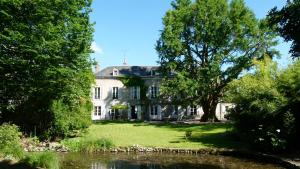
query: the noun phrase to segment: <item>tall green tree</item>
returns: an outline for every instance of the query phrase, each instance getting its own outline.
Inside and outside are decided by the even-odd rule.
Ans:
[[[68,124],[63,131],[81,128],[88,125],[88,120],[91,108],[90,97],[90,88],[93,81],[93,77],[91,69],[91,61],[89,57],[93,30],[92,24],[89,19],[91,0],[0,0],[0,55],[0,100],[1,104],[0,109],[0,113],[1,121],[12,121],[20,125],[23,130],[33,131],[34,130],[40,133],[44,133],[52,129],[52,133],[59,134],[57,131],[61,131],[62,126],[58,122],[62,120]],[[65,111],[60,112],[61,108]],[[59,109],[57,105],[61,105]]]
[[[271,26],[272,26],[276,25],[277,29],[282,37],[283,37],[285,41],[291,41],[292,43],[291,49],[290,50],[290,54],[291,52],[293,58],[295,58],[300,57],[300,5],[300,0],[289,0],[285,6],[282,9],[278,10],[277,7],[273,8],[269,13],[268,16],[268,20]]]
[[[228,117],[233,121],[234,129],[237,133],[237,136],[255,146],[261,150],[274,151],[299,148],[298,144],[299,140],[300,117],[299,112],[300,99],[299,95],[300,91],[300,62],[298,61],[290,65],[287,69],[280,71],[277,68],[277,63],[273,62],[267,55],[263,61],[254,61],[255,65],[254,71],[245,75],[241,78],[233,81],[226,87],[228,88],[226,96],[228,100],[235,103],[235,107],[231,109]]]
[[[250,67],[252,59],[256,57],[261,57],[263,53],[275,54],[275,51],[269,48],[277,43],[272,41],[274,34],[268,30],[265,21],[256,19],[254,14],[250,9],[246,7],[243,0],[232,0],[229,4],[227,0],[198,0],[194,1],[188,0],[176,0],[172,2],[172,8],[166,14],[163,19],[164,28],[161,32],[161,36],[157,42],[156,49],[159,55],[159,61],[162,67],[165,77],[162,93],[175,95],[180,94],[182,99],[187,103],[194,104],[198,104],[202,106],[204,112],[201,121],[216,120],[215,113],[215,109],[223,94],[224,88],[227,84],[238,77],[242,71]],[[173,77],[168,75],[174,71]]]

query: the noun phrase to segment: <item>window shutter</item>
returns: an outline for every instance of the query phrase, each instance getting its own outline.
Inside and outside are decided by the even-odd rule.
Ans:
[[[134,93],[133,95],[134,89],[133,87],[130,87],[130,98],[133,99],[134,99]]]
[[[150,94],[151,96],[150,92],[151,90],[151,86],[149,86],[147,92],[146,93],[146,97],[149,98],[151,97]]]
[[[100,87],[100,99],[103,99],[103,95],[102,97],[103,93],[103,87]]]
[[[112,99],[113,99],[113,88],[111,86],[109,89],[109,97],[107,98]]]
[[[138,86],[137,89],[137,99],[140,99],[140,86]]]

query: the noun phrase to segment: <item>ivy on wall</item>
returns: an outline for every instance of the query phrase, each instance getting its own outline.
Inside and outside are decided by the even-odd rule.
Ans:
[[[140,88],[140,94],[141,100],[146,101],[148,99],[146,95],[148,87],[147,89],[147,85],[146,87],[145,82],[141,77],[136,76],[122,76],[117,78],[120,80],[121,80],[125,87],[130,87],[139,86]]]

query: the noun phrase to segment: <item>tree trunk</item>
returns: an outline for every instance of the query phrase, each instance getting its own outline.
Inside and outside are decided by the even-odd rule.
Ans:
[[[204,113],[200,120],[202,122],[206,122],[210,121],[213,122],[217,122],[219,121],[216,116],[215,111],[216,113],[216,109],[218,102],[218,101],[213,100],[211,101],[206,101],[201,104],[202,108]]]

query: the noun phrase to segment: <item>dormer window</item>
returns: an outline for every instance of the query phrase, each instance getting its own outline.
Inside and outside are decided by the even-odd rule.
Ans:
[[[119,74],[119,70],[115,68],[113,70],[113,76],[118,76]]]

